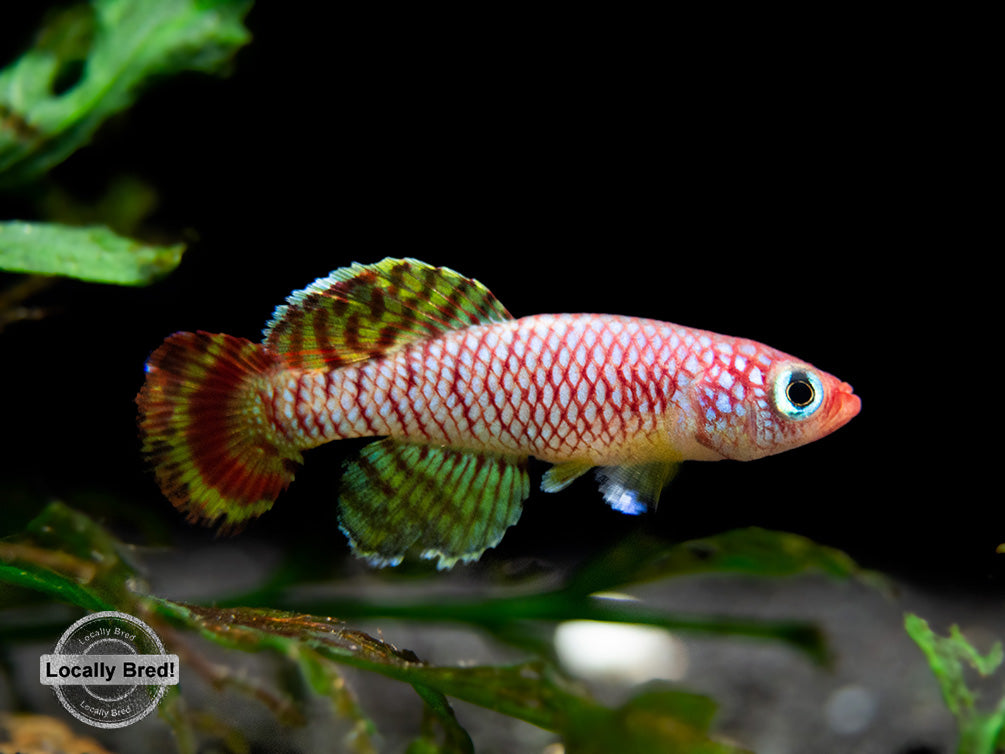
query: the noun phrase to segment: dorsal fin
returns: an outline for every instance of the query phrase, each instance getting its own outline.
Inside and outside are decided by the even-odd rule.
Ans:
[[[278,307],[265,330],[265,344],[281,356],[289,366],[301,368],[332,368],[386,354],[410,343],[469,326],[512,319],[511,315],[484,286],[447,268],[435,267],[414,259],[386,259],[371,265],[354,264],[337,270],[289,296],[286,304]]]

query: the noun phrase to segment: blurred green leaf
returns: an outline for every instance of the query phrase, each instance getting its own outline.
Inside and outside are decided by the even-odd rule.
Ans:
[[[474,744],[466,730],[458,722],[453,709],[442,692],[419,684],[413,684],[413,688],[426,703],[426,714],[424,718],[420,737],[413,741],[406,754],[474,754]],[[443,741],[438,740],[433,722],[438,722],[443,731]]]
[[[966,677],[967,668],[974,670],[982,677],[991,676],[1003,663],[1003,650],[1000,641],[994,644],[987,655],[981,655],[964,637],[957,626],[952,626],[947,637],[938,636],[925,620],[913,614],[906,614],[905,629],[922,650],[939,684],[943,698],[949,710],[956,719],[960,732],[957,754],[990,754],[1005,749],[1005,696],[992,712],[982,712],[976,707],[977,696],[969,687]]]
[[[705,698],[663,688],[646,691],[615,710],[602,705],[543,659],[504,666],[457,667],[428,665],[413,654],[350,627],[340,620],[297,612],[247,607],[208,607],[180,603],[151,596],[126,555],[124,546],[93,521],[61,504],[52,503],[32,522],[23,536],[0,543],[0,578],[22,587],[36,589],[89,610],[114,609],[132,613],[151,623],[168,646],[180,640],[181,632],[195,633],[219,646],[246,651],[272,651],[293,661],[314,690],[337,699],[342,685],[334,671],[335,663],[368,670],[412,685],[444,731],[440,742],[428,730],[411,749],[446,754],[468,754],[474,750],[468,735],[456,721],[446,697],[460,699],[556,732],[566,740],[569,752],[702,752],[732,754],[741,750],[715,740],[708,731],[715,705]],[[185,644],[177,651],[219,685],[227,682],[252,694],[280,716],[291,709],[289,702],[259,685],[217,670],[205,660],[193,662],[193,649]],[[354,751],[371,751],[366,722],[356,709],[349,715],[359,723]],[[180,702],[174,698],[165,713],[174,726],[185,728],[187,718]],[[194,740],[183,729],[178,741]]]
[[[589,593],[613,589],[627,584],[701,573],[734,573],[776,577],[815,572],[838,578],[847,578],[862,575],[862,570],[845,554],[795,534],[748,527],[668,546],[664,540],[640,534],[628,538],[577,572],[567,585],[572,590]]]
[[[441,716],[454,719],[442,695],[449,696],[508,715],[558,733],[569,742],[569,751],[598,752],[712,752],[722,754],[741,750],[710,738],[707,730],[715,705],[705,698],[673,691],[648,692],[614,711],[595,702],[584,691],[568,683],[543,662],[528,662],[507,666],[453,667],[427,665],[413,654],[345,626],[340,621],[303,614],[259,608],[206,608],[157,600],[155,612],[179,624],[198,630],[204,637],[225,646],[246,651],[270,650],[299,660],[306,652],[412,684]],[[434,750],[428,740],[415,746],[417,751],[473,752],[466,734],[459,738],[456,726],[447,729],[451,744]]]
[[[140,91],[154,79],[184,71],[223,72],[236,51],[251,38],[242,21],[251,6],[251,0],[93,0],[90,6],[75,6],[52,15],[33,48],[0,72],[0,187],[26,183],[40,176],[85,144],[108,117],[132,105]]]
[[[158,192],[151,184],[133,175],[125,174],[110,177],[104,189],[98,196],[83,202],[56,183],[48,184],[39,197],[38,209],[41,215],[49,220],[71,226],[105,225],[121,235],[133,236],[159,204]]]
[[[16,585],[44,592],[56,598],[89,610],[129,609],[137,598],[134,590],[142,588],[141,578],[125,547],[90,518],[58,502],[52,502],[31,522],[20,536],[0,541],[0,579]]]
[[[15,272],[74,277],[85,281],[126,285],[147,285],[167,274],[178,265],[185,248],[183,244],[161,246],[145,244],[118,235],[104,226],[73,227],[56,224],[20,222],[0,222],[0,270]]]
[[[569,727],[566,750],[580,754],[649,754],[656,752],[663,754],[740,754],[743,750],[735,746],[708,736],[708,730],[716,706],[707,698],[675,690],[653,689],[638,694],[618,709],[582,710],[588,713]]]
[[[875,585],[879,578],[859,568],[847,555],[797,535],[747,527],[710,537],[668,545],[664,539],[642,535],[632,536],[575,571],[561,587],[532,593],[522,588],[517,595],[486,598],[456,597],[430,601],[392,601],[310,598],[297,597],[297,591],[284,592],[283,585],[235,599],[244,604],[266,604],[315,613],[335,613],[347,618],[378,615],[408,620],[457,621],[481,626],[500,639],[544,653],[549,637],[542,637],[533,624],[543,621],[593,620],[650,625],[676,631],[766,639],[785,642],[823,665],[829,660],[825,639],[815,624],[794,620],[760,620],[726,616],[693,615],[669,612],[637,601],[603,598],[598,593],[609,592],[634,584],[657,579],[705,573],[728,573],[778,577],[821,572],[835,578],[858,578]]]

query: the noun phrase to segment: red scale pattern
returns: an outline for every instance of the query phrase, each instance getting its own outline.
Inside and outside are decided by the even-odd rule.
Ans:
[[[595,315],[542,315],[503,323],[472,327],[420,342],[387,356],[337,370],[300,372],[285,395],[291,405],[281,406],[276,416],[296,417],[292,428],[307,446],[351,436],[382,436],[511,454],[532,455],[549,461],[578,460],[608,461],[633,452],[636,444],[659,429],[677,391],[679,378],[691,379],[682,366],[696,339],[687,329],[646,320]]]

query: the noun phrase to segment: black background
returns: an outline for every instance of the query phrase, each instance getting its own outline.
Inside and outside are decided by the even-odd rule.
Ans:
[[[677,540],[750,525],[794,531],[846,550],[863,564],[931,585],[1002,593],[1003,564],[993,550],[1005,537],[994,455],[999,445],[994,302],[990,244],[983,240],[991,203],[985,190],[980,115],[956,81],[946,79],[937,47],[916,43],[893,21],[847,18],[778,29],[767,19],[688,19],[577,12],[567,15],[497,9],[430,15],[384,8],[327,11],[260,2],[246,19],[255,39],[237,55],[229,78],[183,75],[157,85],[50,176],[81,199],[99,196],[115,175],[133,174],[157,187],[160,203],[143,233],[190,244],[179,270],[150,289],[128,289],[64,282],[33,300],[50,312],[46,319],[10,325],[0,336],[5,477],[24,483],[24,501],[61,496],[102,514],[102,494],[124,499],[187,536],[213,538],[212,531],[192,533],[160,495],[139,457],[134,403],[147,355],[172,331],[202,329],[257,339],[272,310],[292,291],[352,261],[411,255],[483,281],[515,315],[586,310],[646,316],[757,339],[805,359],[853,384],[864,406],[855,421],[819,443],[755,463],[688,464],[650,518],[626,518],[607,509],[590,480],[554,496],[534,491],[519,523],[490,557],[549,558],[593,552],[640,526]],[[346,449],[318,448],[278,504],[241,536],[329,543],[333,562],[347,553],[334,516],[339,462]],[[30,18],[6,19],[1,64],[25,47],[44,10],[33,7]],[[34,219],[31,197],[3,195],[3,218]]]

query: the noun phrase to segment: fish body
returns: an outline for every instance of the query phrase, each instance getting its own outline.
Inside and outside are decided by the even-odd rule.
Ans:
[[[596,467],[604,499],[619,511],[636,514],[654,505],[682,460],[755,459],[807,443],[836,430],[858,413],[861,404],[849,385],[805,362],[757,342],[649,319],[597,314],[538,315],[514,319],[483,286],[452,271],[411,260],[386,260],[375,265],[346,267],[292,295],[268,324],[263,344],[207,333],[175,333],[148,360],[146,383],[138,398],[144,449],[167,496],[194,519],[235,526],[267,509],[293,476],[305,450],[340,438],[379,437],[345,465],[340,496],[340,521],[356,553],[379,565],[394,564],[412,549],[446,567],[478,557],[515,522],[530,488],[525,464],[528,456],[552,463],[541,487],[555,492]]]

